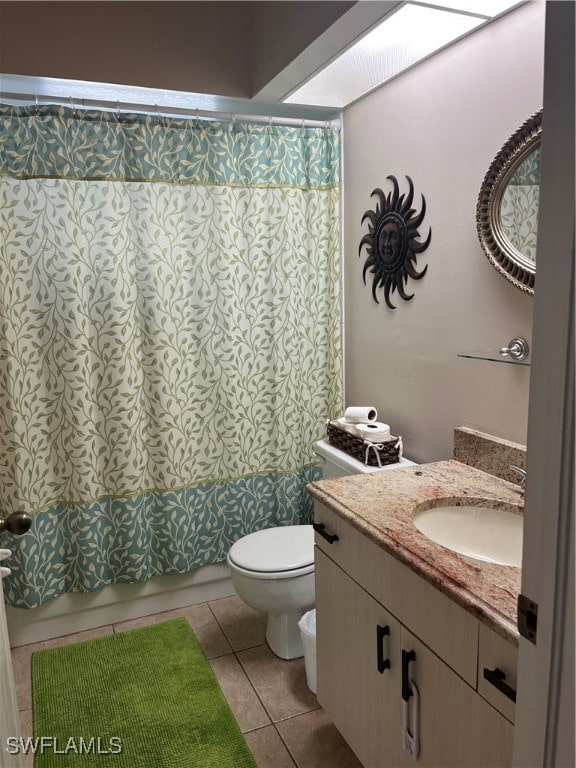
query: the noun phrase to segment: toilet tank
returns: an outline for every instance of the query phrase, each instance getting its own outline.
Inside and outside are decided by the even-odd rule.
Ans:
[[[366,465],[344,452],[330,444],[326,437],[314,444],[313,449],[319,460],[321,465],[324,479],[362,473],[369,473],[385,471],[414,465],[417,463],[403,457],[399,462],[386,465],[380,468]]]

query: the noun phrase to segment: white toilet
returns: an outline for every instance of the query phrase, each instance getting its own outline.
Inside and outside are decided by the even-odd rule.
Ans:
[[[230,549],[227,560],[233,585],[239,597],[252,608],[268,615],[266,639],[271,650],[280,658],[291,659],[303,656],[303,647],[298,622],[303,614],[315,605],[314,569],[314,536],[312,525],[299,525],[264,529],[240,538]],[[380,468],[367,466],[331,445],[324,439],[314,444],[314,450],[321,463],[324,478],[394,469],[415,464],[407,459]]]
[[[282,659],[291,659],[304,655],[298,622],[304,612],[313,607],[315,600],[314,569],[314,535],[312,525],[298,525],[266,529],[247,535],[236,542],[229,551],[228,560],[233,585],[240,598],[248,605],[258,611],[268,614],[266,640],[272,651]]]

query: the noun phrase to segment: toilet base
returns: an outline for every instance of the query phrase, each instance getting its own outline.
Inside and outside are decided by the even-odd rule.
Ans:
[[[268,613],[268,618],[266,634],[266,640],[271,650],[279,657],[286,660],[298,658],[303,656],[304,652],[300,630],[298,626],[298,622],[302,616],[311,606],[301,609],[279,614]]]

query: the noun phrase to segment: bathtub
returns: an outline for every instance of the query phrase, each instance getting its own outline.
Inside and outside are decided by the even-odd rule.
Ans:
[[[6,607],[6,613],[11,647],[16,647],[94,628],[233,595],[235,594],[226,563],[218,563],[201,567],[189,573],[172,576],[157,576],[139,584],[124,584],[110,585],[98,591],[89,593],[69,593],[58,597],[36,608],[26,609]]]

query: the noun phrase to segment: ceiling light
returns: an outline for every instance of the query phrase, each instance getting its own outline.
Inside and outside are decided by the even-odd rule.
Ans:
[[[518,0],[429,0],[431,7],[426,2],[406,3],[397,11],[390,14],[376,27],[286,98],[284,102],[342,108],[350,104],[415,63],[485,23],[492,14],[518,4]],[[450,6],[450,10],[436,6]]]
[[[511,9],[514,6],[520,4],[518,0],[416,0],[421,4],[425,5],[440,6],[444,8],[448,8],[458,12],[475,14],[491,18]]]

